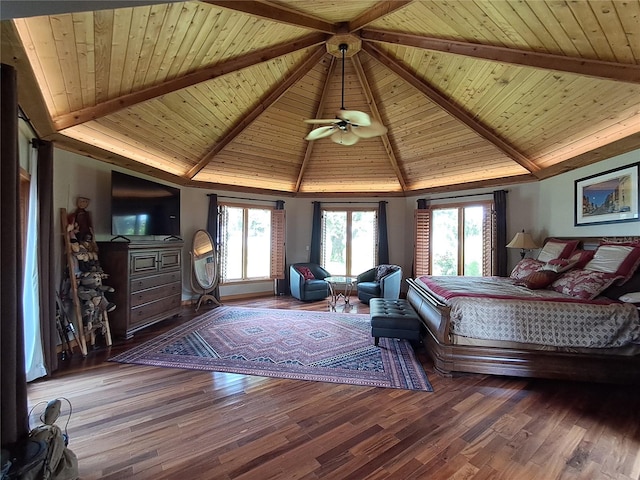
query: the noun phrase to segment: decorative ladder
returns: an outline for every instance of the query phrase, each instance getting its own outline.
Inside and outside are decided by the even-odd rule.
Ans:
[[[78,333],[79,347],[83,356],[86,357],[88,352],[87,347],[87,336],[90,339],[91,345],[95,345],[95,334],[97,329],[103,329],[106,345],[111,347],[112,343],[108,315],[104,309],[102,312],[102,322],[88,327],[84,325],[80,300],[78,293],[79,280],[75,275],[74,271],[73,254],[68,229],[68,216],[65,208],[61,208],[60,213],[62,232],[64,240],[68,274],[70,286],[70,296],[73,302],[76,327]],[[98,251],[94,238],[91,239],[92,245],[95,252]]]

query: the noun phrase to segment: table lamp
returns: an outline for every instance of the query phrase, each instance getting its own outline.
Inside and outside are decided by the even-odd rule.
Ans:
[[[518,232],[513,238],[506,246],[508,248],[517,248],[521,249],[521,258],[524,259],[526,251],[539,248],[538,244],[535,242],[529,233],[525,233],[523,228],[522,232]]]

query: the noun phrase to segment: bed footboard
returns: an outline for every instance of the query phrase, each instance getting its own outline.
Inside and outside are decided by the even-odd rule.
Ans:
[[[407,296],[407,300],[418,313],[427,328],[441,344],[451,344],[450,331],[450,308],[441,302],[417,282],[411,278],[407,280],[410,286]]]

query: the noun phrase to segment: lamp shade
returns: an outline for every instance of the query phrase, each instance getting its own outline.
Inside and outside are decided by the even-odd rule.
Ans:
[[[518,232],[510,242],[505,247],[512,248],[518,248],[524,250],[535,249],[539,248],[538,244],[534,241],[530,234],[524,232]]]

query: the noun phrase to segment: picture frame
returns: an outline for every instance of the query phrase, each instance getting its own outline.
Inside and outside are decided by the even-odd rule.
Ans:
[[[640,163],[637,163],[607,171],[576,180],[574,189],[575,207],[574,226],[581,226],[640,221],[639,177]]]

